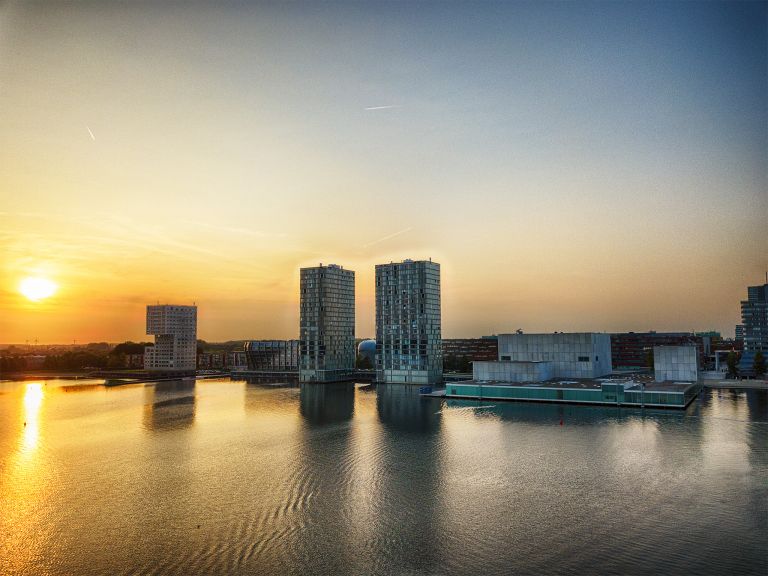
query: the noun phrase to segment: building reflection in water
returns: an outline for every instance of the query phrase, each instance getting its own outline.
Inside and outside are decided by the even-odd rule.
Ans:
[[[440,404],[433,399],[420,397],[419,387],[411,384],[378,384],[377,389],[377,407],[380,421],[388,427],[402,431],[421,432],[435,432],[440,427]]]
[[[311,425],[323,425],[351,420],[354,413],[355,393],[355,385],[349,381],[341,383],[302,383],[300,387],[300,413]]]
[[[181,429],[189,427],[194,423],[196,403],[195,389],[197,382],[193,379],[180,379],[170,381],[158,382],[153,386],[145,386],[145,394],[146,398],[143,423],[146,430],[163,431]]]
[[[442,418],[440,401],[420,396],[418,386],[406,384],[378,384],[377,389],[377,409],[379,419],[383,426],[377,464],[378,468],[377,491],[386,499],[377,508],[380,512],[376,518],[373,533],[376,543],[370,548],[387,551],[391,558],[373,557],[373,572],[378,572],[386,566],[402,564],[414,573],[434,573],[438,571],[441,553],[439,549],[442,483],[443,437],[441,433]]]
[[[476,416],[481,417],[491,416],[505,421],[547,425],[558,424],[593,424],[603,422],[621,422],[629,419],[663,417],[665,421],[673,420],[678,423],[682,423],[686,416],[686,410],[650,409],[603,406],[595,406],[561,403],[525,402],[477,400],[447,399],[444,405],[450,409],[462,409],[473,410]]]
[[[246,412],[254,412],[267,411],[271,413],[296,413],[292,401],[295,395],[295,389],[299,387],[298,379],[292,378],[285,378],[278,381],[274,378],[260,377],[250,377],[244,378],[238,378],[237,380],[245,382],[244,390],[244,404]]]

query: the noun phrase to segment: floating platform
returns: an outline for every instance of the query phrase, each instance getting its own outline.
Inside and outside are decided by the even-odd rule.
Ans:
[[[445,398],[548,402],[561,403],[685,409],[701,390],[703,386],[697,382],[657,382],[641,377],[626,378],[576,379],[556,379],[540,382],[513,382],[468,381],[446,383]]]

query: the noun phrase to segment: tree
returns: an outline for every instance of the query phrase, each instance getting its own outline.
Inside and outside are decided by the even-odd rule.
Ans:
[[[757,351],[757,352],[754,358],[753,368],[756,376],[760,377],[764,375],[766,371],[766,361],[762,351]]]
[[[738,377],[738,368],[737,364],[738,360],[737,354],[731,350],[728,355],[726,360],[727,364],[727,372],[728,376],[734,377]]]
[[[127,341],[117,345],[111,350],[110,355],[116,356],[130,354],[144,354],[144,348],[148,345],[152,344],[148,342],[142,342],[136,343],[131,341]]]

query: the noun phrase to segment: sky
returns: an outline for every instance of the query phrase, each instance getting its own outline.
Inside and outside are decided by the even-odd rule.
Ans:
[[[350,2],[270,3],[0,2],[0,343],[144,340],[144,306],[150,303],[198,304],[200,339],[297,338],[299,267],[334,262],[356,271],[356,335],[374,337],[374,264],[408,258],[441,262],[443,337],[472,337],[501,332],[718,330],[732,337],[747,286],[764,282],[768,258],[768,11],[766,3],[714,2]],[[18,284],[27,276],[51,279],[60,287],[54,296],[34,303],[19,293]]]

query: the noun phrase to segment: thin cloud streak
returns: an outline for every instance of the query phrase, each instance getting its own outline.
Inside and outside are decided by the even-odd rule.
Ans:
[[[402,107],[402,105],[381,105],[383,106],[379,106],[365,107],[364,110],[367,111],[371,111],[382,110],[398,108]]]
[[[375,245],[393,238],[408,232],[414,228],[412,226],[407,228],[399,231],[386,236],[379,239],[363,245],[364,249],[365,248]]]
[[[86,128],[91,138],[95,143],[96,139],[93,133],[90,128],[86,125]]]

